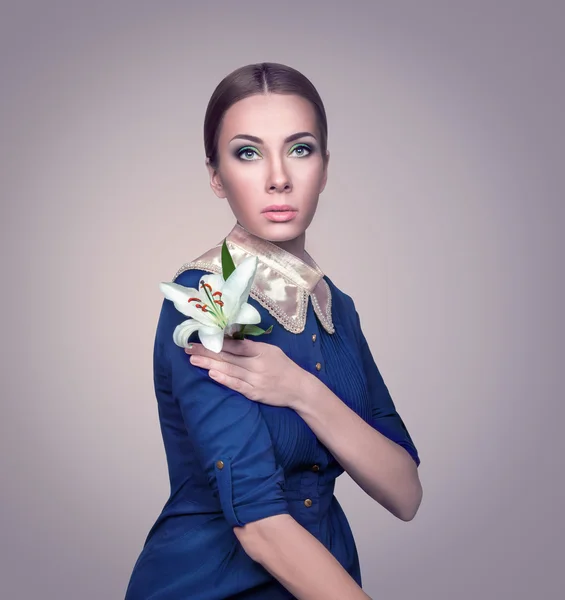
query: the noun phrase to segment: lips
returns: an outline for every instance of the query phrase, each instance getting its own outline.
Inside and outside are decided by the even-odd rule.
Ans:
[[[271,205],[265,208],[262,212],[278,212],[294,211],[298,210],[294,207],[290,205],[286,204],[282,205]]]
[[[265,218],[273,222],[285,222],[293,220],[296,216],[298,211],[296,210],[268,210],[263,212]]]

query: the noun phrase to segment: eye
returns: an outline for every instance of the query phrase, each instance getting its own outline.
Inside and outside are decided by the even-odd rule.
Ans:
[[[256,159],[250,158],[249,159],[249,154],[252,153],[259,155],[259,154],[256,148],[249,146],[247,146],[240,149],[236,152],[236,156],[245,161],[251,161]],[[248,156],[245,159],[244,156]]]
[[[308,145],[304,144],[297,144],[291,149],[291,153],[294,152],[299,152],[296,156],[300,157],[304,156],[308,156],[312,151],[310,147]]]

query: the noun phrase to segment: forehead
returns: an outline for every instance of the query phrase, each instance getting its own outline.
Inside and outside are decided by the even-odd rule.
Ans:
[[[279,136],[284,137],[291,133],[299,131],[310,131],[317,136],[317,128],[315,110],[309,101],[298,95],[280,94],[258,94],[243,99],[236,102],[225,112],[220,139],[229,140],[236,134],[249,134],[256,135],[266,140],[270,137],[274,139]]]

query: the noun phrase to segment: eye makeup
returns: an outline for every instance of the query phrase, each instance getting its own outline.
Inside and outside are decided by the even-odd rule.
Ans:
[[[245,146],[238,149],[234,152],[234,156],[242,160],[247,161],[253,160],[255,159],[243,158],[244,154],[252,152],[261,156],[259,152],[255,147],[249,146]]]
[[[238,159],[249,162],[257,159],[242,158],[246,153],[250,153],[252,152],[256,154],[260,157],[263,157],[259,151],[256,147],[247,145],[239,148],[234,151],[234,156]],[[308,156],[313,153],[315,149],[312,145],[303,143],[297,143],[290,149],[290,153],[294,152],[297,150],[302,151],[295,156],[300,158]],[[307,153],[302,152],[306,149]]]
[[[295,144],[291,149],[291,153],[297,150],[306,150],[307,154],[301,153],[296,156],[300,157],[307,156],[313,153],[314,149],[310,145],[303,143],[297,143],[299,144]]]

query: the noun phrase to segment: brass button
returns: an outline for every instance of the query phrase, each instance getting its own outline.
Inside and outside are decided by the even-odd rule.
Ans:
[[[317,337],[316,334],[313,334],[312,337],[312,341],[315,342]]]
[[[319,465],[315,464],[311,467],[311,471],[318,472],[320,469]]]
[[[312,505],[312,501],[311,499],[307,499],[304,501],[304,505],[307,507],[311,507]]]
[[[216,465],[219,469],[223,469],[224,465],[223,461],[222,460],[218,460],[216,463]]]
[[[317,362],[316,364],[316,368],[319,372],[321,370],[322,366],[320,362]]]

